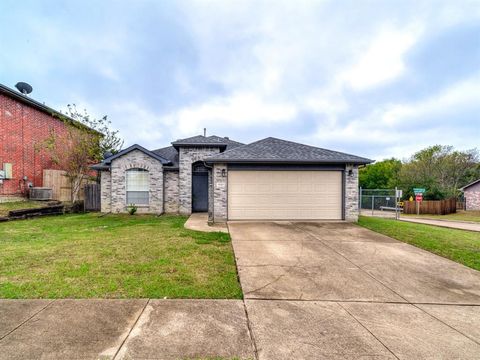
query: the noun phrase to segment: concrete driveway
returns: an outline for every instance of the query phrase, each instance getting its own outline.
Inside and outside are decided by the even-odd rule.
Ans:
[[[229,228],[232,238],[240,280],[244,292],[248,318],[259,358],[269,359],[294,358],[436,358],[454,359],[478,358],[480,351],[480,273],[466,267],[417,248],[352,224],[341,223],[231,222]]]
[[[416,248],[351,224],[303,223],[278,223],[229,223],[245,300],[92,299],[26,300],[0,300],[0,359],[232,359],[457,359],[480,359],[480,273]]]

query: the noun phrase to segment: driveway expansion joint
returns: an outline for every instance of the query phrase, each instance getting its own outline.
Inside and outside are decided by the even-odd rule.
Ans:
[[[356,267],[369,277],[377,282],[405,301],[407,303],[411,304],[411,302],[410,301],[388,286],[371,274],[363,269],[362,267],[356,264],[348,258],[326,243],[323,240],[313,233],[307,230],[303,229],[297,225],[294,225],[297,229],[315,238],[325,246],[346,260],[354,266]]]
[[[47,304],[43,307],[34,313],[29,317],[23,321],[18,325],[4,335],[0,337],[0,341],[1,341],[9,335],[18,329],[36,316],[52,304],[58,300],[59,299],[53,299]]]
[[[452,326],[446,322],[435,316],[424,309],[420,307],[415,304],[410,304],[413,306],[426,314],[436,320],[442,323],[453,330],[464,336],[468,338],[474,342],[480,345],[480,342],[473,338],[467,334],[464,333],[456,328]],[[434,305],[438,305],[440,304],[436,304]]]
[[[246,319],[246,323],[249,335],[253,349],[255,359],[257,360],[259,359],[257,346],[252,326],[250,320],[247,307],[245,301],[245,297],[242,301]]]
[[[112,360],[114,360],[118,359],[118,355],[120,354],[122,348],[125,344],[130,335],[142,316],[150,301],[152,299],[148,298],[139,315],[129,330],[127,334],[123,340],[112,358]]]
[[[399,357],[383,342],[369,329],[362,323],[349,311],[345,307],[340,304],[342,303],[337,302],[338,306],[339,306],[345,311],[361,326],[368,332],[383,346],[397,359],[399,359]]]

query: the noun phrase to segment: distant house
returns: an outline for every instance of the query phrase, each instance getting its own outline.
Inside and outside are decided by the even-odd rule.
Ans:
[[[29,186],[43,187],[43,173],[45,169],[58,169],[42,145],[53,132],[59,135],[66,133],[68,124],[76,127],[81,131],[93,131],[93,130],[55,110],[15,90],[0,84],[0,201],[8,198],[25,197],[28,193]]]
[[[462,190],[464,194],[465,204],[465,209],[468,210],[480,210],[480,179],[477,179],[477,180],[461,188],[460,190]]]

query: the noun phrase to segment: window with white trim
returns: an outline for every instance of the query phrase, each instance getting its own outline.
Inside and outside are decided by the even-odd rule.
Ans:
[[[148,170],[143,169],[139,168],[133,168],[126,171],[126,201],[127,205],[133,204],[138,205],[149,205],[149,197],[150,183],[149,174]]]

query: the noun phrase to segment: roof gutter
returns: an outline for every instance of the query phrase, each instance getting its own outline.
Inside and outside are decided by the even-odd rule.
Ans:
[[[368,159],[362,160],[348,160],[334,161],[304,160],[300,161],[286,160],[277,159],[279,160],[263,159],[257,159],[253,160],[245,159],[234,159],[236,160],[226,159],[213,158],[211,159],[206,159],[204,163],[211,163],[209,164],[218,163],[244,163],[267,164],[277,163],[290,164],[351,164],[364,165],[375,162],[372,160]]]
[[[223,143],[178,143],[172,142],[171,145],[178,151],[180,147],[215,147],[219,148],[224,149],[227,147],[227,144]]]

